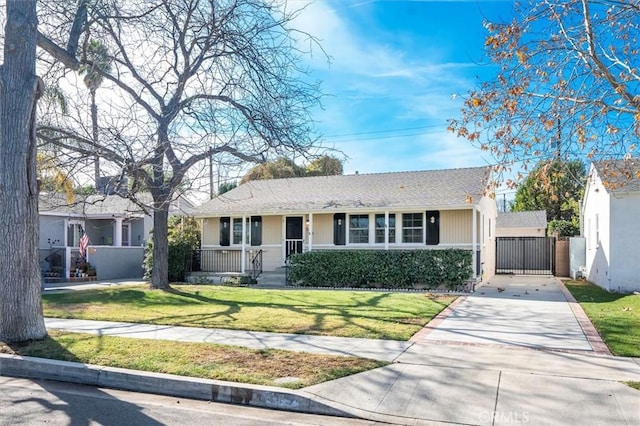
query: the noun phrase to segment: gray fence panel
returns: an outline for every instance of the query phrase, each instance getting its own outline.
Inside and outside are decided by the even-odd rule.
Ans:
[[[538,275],[555,274],[555,239],[552,237],[496,237],[496,274],[515,274]]]

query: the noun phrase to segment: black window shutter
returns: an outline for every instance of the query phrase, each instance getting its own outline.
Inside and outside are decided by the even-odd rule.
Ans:
[[[346,213],[335,213],[334,216],[334,245],[346,245],[346,222],[345,224],[346,217]]]
[[[439,245],[439,211],[426,211],[426,245]]]
[[[230,217],[220,217],[220,246],[230,246],[230,227],[231,229],[230,222]]]
[[[250,224],[251,228],[251,246],[260,246],[262,243],[262,216],[251,216]]]

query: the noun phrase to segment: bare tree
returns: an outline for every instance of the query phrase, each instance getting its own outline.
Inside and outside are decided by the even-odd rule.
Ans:
[[[314,45],[315,39],[290,27],[297,13],[286,10],[286,2],[258,0],[190,0],[138,1],[96,0],[89,9],[90,37],[101,40],[110,56],[111,70],[94,67],[103,76],[103,95],[97,101],[105,105],[100,119],[102,132],[111,136],[95,143],[81,117],[43,123],[38,134],[43,140],[56,144],[71,155],[92,156],[99,155],[124,178],[131,182],[127,194],[154,215],[154,265],[151,287],[163,289],[169,287],[167,272],[168,257],[167,234],[168,207],[192,168],[212,156],[243,162],[261,162],[273,157],[306,152],[316,146],[310,112],[319,102],[318,84],[309,79],[301,65],[302,43]],[[153,199],[152,205],[145,205],[135,195],[141,189],[149,191]]]
[[[490,60],[499,66],[498,76],[467,94],[462,111],[462,118],[450,120],[450,129],[496,157],[498,172],[510,167],[514,162],[522,162],[526,168],[542,159],[572,160],[579,159],[627,158],[638,155],[637,142],[640,135],[640,51],[638,47],[640,6],[637,1],[598,0],[543,1],[535,0],[516,6],[516,19],[507,23],[485,23],[489,32],[485,44]],[[635,173],[640,178],[640,169]]]
[[[6,5],[6,21],[4,39],[3,64],[0,70],[0,212],[2,235],[0,239],[0,269],[3,275],[0,286],[0,340],[9,342],[43,338],[46,334],[40,296],[41,282],[38,258],[38,190],[36,164],[36,110],[37,102],[43,91],[43,82],[36,74],[36,45],[43,47],[69,66],[76,67],[74,44],[79,37],[79,29],[71,32],[69,50],[62,49],[38,31],[38,23],[35,0],[7,0]],[[84,18],[81,12],[76,17],[79,23],[78,28],[82,27]]]

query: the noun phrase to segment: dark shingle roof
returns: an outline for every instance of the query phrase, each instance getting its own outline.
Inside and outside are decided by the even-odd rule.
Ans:
[[[280,212],[337,211],[351,209],[372,209],[423,208],[427,207],[442,208],[468,205],[468,195],[474,204],[479,202],[490,178],[490,169],[486,167],[426,171],[326,176],[250,181],[196,208],[194,214],[198,216],[255,213]]]
[[[496,220],[496,228],[546,228],[547,224],[546,210],[538,210],[536,211],[510,212],[499,213]]]
[[[640,191],[640,158],[633,158],[622,160],[607,160],[595,162],[593,164],[597,171],[599,176],[608,192],[623,193]]]

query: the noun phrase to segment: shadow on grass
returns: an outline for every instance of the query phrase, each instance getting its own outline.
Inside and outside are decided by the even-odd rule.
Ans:
[[[86,386],[87,391],[78,392],[79,385],[64,385],[59,382],[34,378],[33,382],[42,388],[49,396],[42,397],[34,396],[27,398],[11,400],[14,405],[25,404],[31,405],[36,404],[42,407],[42,411],[46,413],[64,413],[70,425],[107,424],[114,424],[115,419],[125,419],[129,424],[154,426],[163,424],[141,412],[143,408],[126,400],[117,398],[93,386]],[[23,342],[9,343],[5,344],[14,354],[73,362],[80,362],[78,358],[63,345],[54,338],[48,335],[44,339]],[[73,387],[74,391],[67,388]],[[33,411],[32,407],[27,409]]]
[[[321,334],[403,340],[417,331],[449,303],[430,299],[427,305],[402,299],[399,304],[390,299],[394,293],[382,292],[341,292],[334,294],[328,291],[301,290],[275,291],[250,289],[234,290],[193,286],[160,291],[139,289],[116,289],[49,295],[43,298],[46,308],[56,309],[69,313],[65,318],[83,318],[81,314],[73,313],[73,309],[85,306],[116,304],[132,310],[155,307],[153,316],[123,317],[111,320],[162,325],[174,325],[216,328],[251,329],[257,331],[317,335]],[[273,321],[276,316],[285,319],[294,318],[293,314],[300,317],[299,328],[292,319],[289,327],[278,328]],[[250,312],[247,324],[243,325],[237,314],[244,310],[254,308],[261,312],[252,320]],[[189,306],[198,307],[199,312],[189,312]],[[339,329],[350,328],[345,334],[340,334]],[[162,306],[182,309],[162,310]],[[408,327],[403,331],[398,325]],[[99,319],[110,320],[103,315]]]

